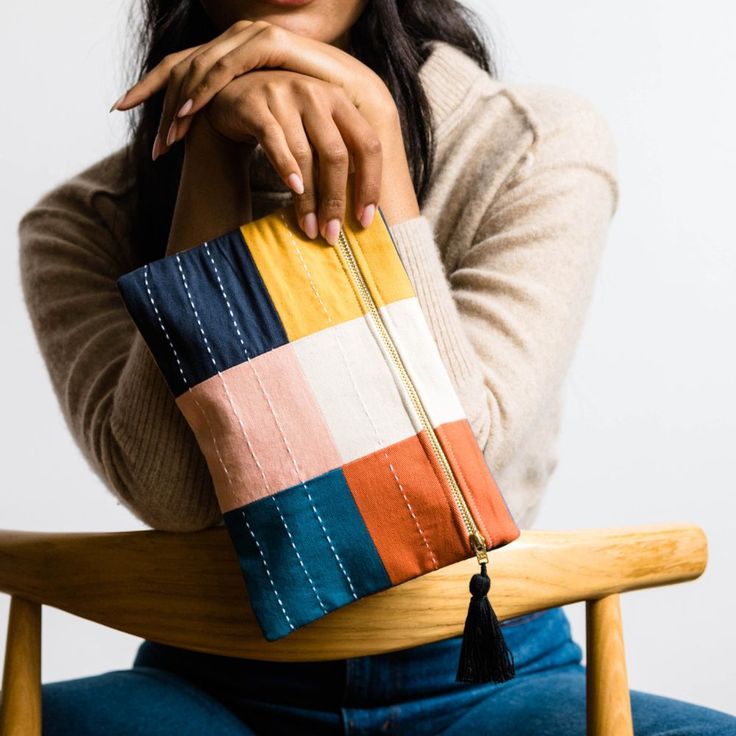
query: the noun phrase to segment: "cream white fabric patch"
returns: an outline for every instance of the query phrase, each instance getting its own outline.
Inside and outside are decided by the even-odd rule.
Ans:
[[[436,427],[442,424],[466,418],[464,410],[455,391],[416,296],[393,302],[380,308],[380,313],[424,406],[432,425]]]
[[[352,461],[416,434],[417,430],[408,413],[407,403],[368,324],[369,317],[359,317],[295,340],[291,343],[332,435],[343,463]]]

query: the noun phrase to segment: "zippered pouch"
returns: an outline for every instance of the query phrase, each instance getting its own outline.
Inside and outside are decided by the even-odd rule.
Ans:
[[[275,640],[355,600],[475,555],[482,569],[473,578],[458,680],[473,682],[510,679],[514,664],[488,600],[487,551],[510,543],[520,534],[471,430],[381,211],[365,229],[350,212],[333,247],[320,237],[310,240],[298,226],[292,204],[189,249],[157,259],[118,278],[117,284],[130,315],[143,336],[207,462],[227,530],[236,550],[252,608],[266,639]]]

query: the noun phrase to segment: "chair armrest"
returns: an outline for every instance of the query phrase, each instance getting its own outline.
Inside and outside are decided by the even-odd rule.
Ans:
[[[190,533],[176,533],[151,530],[108,533],[48,533],[0,530],[0,591],[58,608],[120,630],[177,646],[231,656],[300,661],[341,658],[396,650],[461,634],[468,604],[467,582],[478,566],[474,558],[445,567],[355,602],[275,642],[266,642],[252,613],[234,549],[223,526]],[[524,530],[516,541],[489,553],[493,606],[501,620],[533,611],[635,589],[677,583],[699,577],[707,564],[707,539],[702,528],[685,522],[604,529],[595,528],[564,531]]]

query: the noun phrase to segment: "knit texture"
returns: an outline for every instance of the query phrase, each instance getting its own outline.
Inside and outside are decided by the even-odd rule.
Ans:
[[[419,216],[389,227],[477,440],[519,527],[532,526],[555,465],[566,375],[580,337],[610,223],[618,202],[615,141],[603,116],[585,97],[559,86],[506,83],[491,77],[466,55],[447,43],[437,42],[419,74],[433,112],[437,154],[430,192]],[[132,212],[131,181],[121,148],[46,192],[18,223],[20,282],[35,334],[65,421],[92,470],[135,516],[151,527],[168,530],[194,530],[223,523],[205,459],[148,349],[123,305],[115,280],[133,267],[130,225]],[[254,219],[290,201],[291,195],[258,146],[252,166],[252,198]]]

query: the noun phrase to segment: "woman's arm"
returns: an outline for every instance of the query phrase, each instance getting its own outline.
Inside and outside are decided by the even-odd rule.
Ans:
[[[125,256],[124,228],[111,228],[127,209],[109,200],[101,211],[104,196],[95,200],[95,177],[103,176],[103,162],[48,193],[22,219],[19,225],[21,280],[31,320],[61,408],[73,436],[93,469],[137,517],[155,529],[192,530],[214,525],[222,519],[204,457],[144,341],[124,307],[115,280],[132,267]],[[248,184],[249,146],[231,142],[205,125],[193,125],[187,137],[185,160],[166,252],[170,255],[251,220],[250,193]],[[393,126],[380,129],[389,197],[385,212],[390,222],[418,213],[403,148]]]
[[[484,212],[471,246],[446,274],[430,219],[425,215],[394,225],[391,231],[477,439],[494,471],[499,471],[516,455],[563,381],[582,330],[611,219],[617,206],[615,143],[606,122],[583,97],[562,95],[556,90],[541,90],[520,103],[532,107],[537,131]],[[477,167],[492,172],[492,165]]]
[[[110,156],[45,194],[21,219],[18,230],[20,241],[19,265],[22,288],[36,338],[63,415],[73,437],[93,471],[134,515],[151,527],[175,531],[195,530],[220,523],[221,517],[206,462],[145,343],[126,310],[115,280],[133,267],[126,257],[128,203],[98,191],[113,178],[120,165],[120,154]]]

